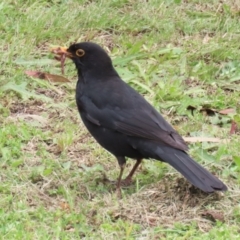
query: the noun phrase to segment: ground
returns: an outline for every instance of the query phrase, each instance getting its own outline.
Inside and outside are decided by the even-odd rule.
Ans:
[[[164,1],[160,0],[139,1],[135,0],[97,1],[56,0],[50,1],[11,1],[3,0],[0,5],[1,46],[0,103],[0,168],[0,217],[1,221],[0,232],[1,239],[215,239],[240,239],[240,186],[239,130],[235,129],[230,133],[232,122],[240,124],[239,105],[240,94],[239,29],[240,1],[227,0]],[[168,165],[152,160],[145,160],[135,176],[132,186],[123,189],[123,199],[118,199],[115,193],[115,186],[108,180],[116,180],[119,170],[116,159],[99,146],[86,130],[79,117],[75,103],[76,72],[72,63],[67,60],[64,75],[71,83],[56,83],[27,76],[24,72],[30,70],[61,75],[61,67],[49,50],[52,46],[68,46],[71,42],[94,41],[104,47],[111,57],[117,70],[124,80],[138,91],[159,110],[181,135],[188,137],[203,137],[220,138],[220,142],[189,142],[189,154],[228,185],[229,191],[222,193],[206,194],[191,186],[184,178]],[[128,160],[126,175],[134,163],[132,160]]]

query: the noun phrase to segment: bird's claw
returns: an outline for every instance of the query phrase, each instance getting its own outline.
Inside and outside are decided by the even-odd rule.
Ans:
[[[121,180],[120,185],[120,186],[124,188],[126,187],[129,187],[133,182],[133,180],[129,178],[128,178]],[[116,185],[117,183],[117,181],[114,181],[107,179],[106,182],[112,184],[112,185]]]
[[[121,185],[122,187],[126,187],[130,186],[133,182],[131,178],[125,178],[125,179],[121,181]]]

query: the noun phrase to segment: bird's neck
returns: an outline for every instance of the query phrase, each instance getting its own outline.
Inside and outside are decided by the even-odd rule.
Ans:
[[[82,79],[85,82],[98,81],[103,80],[101,81],[106,81],[109,79],[110,79],[115,76],[119,76],[115,69],[113,67],[109,67],[107,68],[91,68],[83,69],[85,68],[79,69],[78,70],[78,79]]]

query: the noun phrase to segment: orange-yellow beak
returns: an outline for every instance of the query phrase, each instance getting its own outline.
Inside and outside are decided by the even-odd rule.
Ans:
[[[69,52],[66,50],[69,48],[65,47],[55,47],[57,48],[52,48],[51,51],[53,53],[61,56],[64,55],[67,57],[71,58],[74,56]]]

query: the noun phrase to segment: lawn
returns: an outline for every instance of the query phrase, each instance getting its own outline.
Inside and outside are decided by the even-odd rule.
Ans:
[[[0,4],[1,47],[0,104],[0,239],[148,239],[240,239],[240,158],[239,151],[240,131],[235,128],[229,133],[234,122],[240,127],[240,69],[239,32],[240,1],[232,0],[181,0],[101,0],[91,1],[63,0],[17,1],[3,0]],[[189,142],[189,152],[191,156],[226,183],[230,190],[224,193],[205,194],[195,189],[179,174],[171,167],[161,162],[146,160],[138,170],[132,185],[128,188],[123,189],[123,199],[118,199],[115,192],[115,186],[107,180],[115,180],[120,172],[116,159],[97,144],[84,127],[79,117],[75,102],[75,88],[77,77],[75,68],[71,61],[66,61],[64,76],[70,79],[70,83],[56,83],[27,76],[24,71],[32,70],[61,75],[61,67],[49,50],[52,46],[69,46],[72,42],[92,41],[101,45],[110,55],[118,72],[124,80],[142,94],[174,127],[184,137],[195,137],[199,140],[207,136],[219,142]],[[125,174],[129,171],[134,162],[129,159]]]

